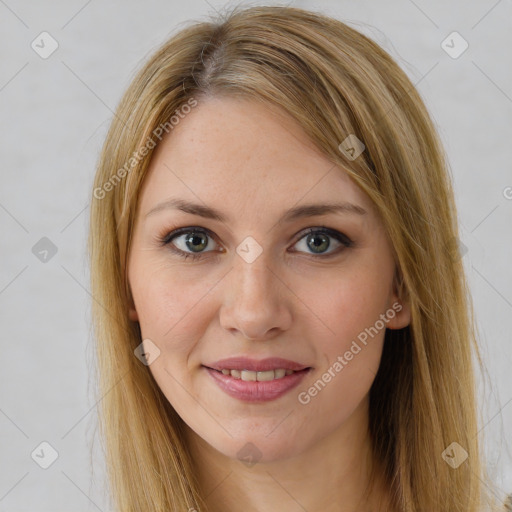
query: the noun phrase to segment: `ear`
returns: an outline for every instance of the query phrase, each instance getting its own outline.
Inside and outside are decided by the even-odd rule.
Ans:
[[[130,320],[136,322],[140,321],[139,320],[138,314],[136,310],[134,302],[132,297],[131,290],[130,291],[128,299],[128,315]]]
[[[128,314],[130,321],[139,322],[139,318],[135,306],[130,282],[129,281],[127,273],[124,273],[125,285],[125,292],[127,297],[128,309]],[[125,270],[122,271],[125,272]]]
[[[135,308],[136,307],[130,307],[129,310],[129,319],[132,321],[137,322],[139,321],[138,314]]]
[[[395,314],[393,318],[390,317],[386,327],[390,329],[400,329],[409,325],[411,320],[411,312],[409,299],[404,287],[401,273],[399,269],[397,269],[393,283],[393,292],[390,298],[390,301],[388,305],[388,310],[394,312]]]

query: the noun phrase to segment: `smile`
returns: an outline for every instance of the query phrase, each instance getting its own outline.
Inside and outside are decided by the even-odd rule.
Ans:
[[[310,367],[300,370],[281,369],[261,371],[239,370],[231,370],[227,369],[219,370],[203,366],[218,387],[229,396],[245,402],[265,402],[274,400],[288,393],[294,388],[298,386],[303,379],[312,369]]]
[[[223,375],[230,375],[236,379],[240,379],[244,381],[256,381],[260,382],[265,381],[270,381],[280,379],[288,375],[291,375],[295,371],[284,369],[280,369],[264,371],[258,371],[242,370],[242,371],[234,369],[233,370],[223,369],[222,372]]]

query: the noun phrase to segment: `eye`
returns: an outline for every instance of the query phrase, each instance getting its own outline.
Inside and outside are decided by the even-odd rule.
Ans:
[[[294,244],[299,247],[305,252],[311,250],[313,254],[321,256],[330,256],[339,252],[345,248],[350,247],[354,244],[347,236],[340,232],[326,227],[320,227],[316,228],[309,228],[303,236]],[[335,240],[334,249],[329,252],[325,252],[332,246],[331,239]]]
[[[213,240],[213,233],[204,228],[198,227],[184,227],[172,231],[163,237],[158,239],[161,246],[168,246],[171,251],[184,258],[192,258],[193,260],[202,258],[204,253],[214,252],[215,248],[212,249],[212,245],[217,246],[216,242],[210,243],[210,239]],[[294,245],[300,247],[298,251],[294,249],[292,252],[307,252],[311,255],[323,256],[327,257],[340,252],[345,248],[353,246],[353,242],[345,235],[338,231],[323,226],[315,228],[309,228]],[[327,252],[333,245],[331,240],[334,240],[334,249]],[[224,248],[219,248],[218,252],[225,252]]]
[[[180,256],[186,258],[191,257],[192,259],[196,259],[202,257],[202,253],[211,251],[205,251],[205,249],[212,246],[208,239],[214,239],[210,231],[199,227],[187,227],[174,230],[163,238],[160,241],[162,245],[168,245],[171,250]],[[225,251],[220,248],[221,253]]]

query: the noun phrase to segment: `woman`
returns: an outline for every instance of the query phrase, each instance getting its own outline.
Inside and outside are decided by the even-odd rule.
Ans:
[[[458,227],[445,156],[423,102],[410,81],[386,52],[365,36],[334,19],[300,9],[284,7],[234,9],[225,19],[192,25],[171,38],[144,65],[122,98],[105,143],[94,184],[89,243],[102,409],[101,424],[114,500],[120,511],[251,511],[272,510],[477,512],[485,509],[484,476],[479,457],[472,355],[476,348],[467,286],[457,248]]]

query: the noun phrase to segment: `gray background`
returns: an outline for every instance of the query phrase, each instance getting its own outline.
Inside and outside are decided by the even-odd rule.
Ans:
[[[0,198],[0,311],[2,329],[0,367],[0,512],[110,510],[105,492],[104,464],[97,435],[96,405],[93,398],[93,360],[86,244],[90,191],[97,157],[114,109],[138,66],[157,46],[190,19],[202,19],[227,5],[221,2],[198,0],[174,2],[155,0],[149,2],[85,0],[42,2],[0,0],[0,139],[2,147]],[[471,287],[487,374],[480,388],[482,423],[491,474],[500,493],[512,492],[512,460],[506,434],[512,432],[512,349],[509,320],[512,315],[511,228],[512,202],[512,106],[512,2],[490,0],[445,2],[420,0],[296,2],[289,5],[316,9],[341,19],[374,39],[396,58],[418,88],[434,118],[450,159],[462,232],[463,256]],[[456,59],[446,53],[441,43],[455,30],[468,42],[469,48]],[[58,49],[44,60],[30,45],[45,30],[58,42]],[[50,462],[51,449],[38,446],[45,440],[58,452],[58,458],[45,470],[35,462]],[[44,236],[57,248],[56,254],[38,254]],[[462,47],[455,41],[454,52]]]

